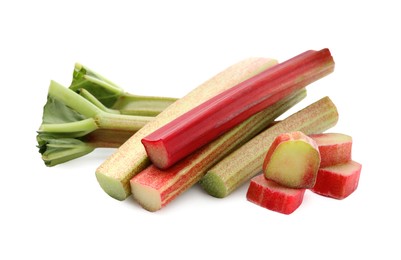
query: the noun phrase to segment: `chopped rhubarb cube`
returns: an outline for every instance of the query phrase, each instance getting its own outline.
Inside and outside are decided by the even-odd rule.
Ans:
[[[266,179],[264,175],[260,174],[252,178],[246,196],[249,201],[267,209],[288,215],[294,212],[302,203],[305,189],[300,189],[288,188],[274,182],[274,181]]]
[[[342,164],[326,167],[319,169],[317,178],[315,186],[310,190],[316,193],[321,195],[338,199],[343,199],[347,197],[356,190],[358,185],[361,171],[362,165],[357,162],[353,161],[349,161],[348,163]]]
[[[263,166],[263,171],[267,179],[270,179],[284,186],[291,188],[312,188],[315,183],[320,163],[320,156],[317,144],[314,140],[299,130],[292,132],[279,134],[275,139],[267,151]]]
[[[351,136],[339,133],[323,133],[319,134],[314,134],[309,136],[314,139],[318,146],[321,157],[320,168],[345,163],[351,160],[352,140]]]

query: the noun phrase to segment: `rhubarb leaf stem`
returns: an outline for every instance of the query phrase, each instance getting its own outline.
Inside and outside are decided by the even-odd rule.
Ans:
[[[99,128],[103,129],[126,130],[133,131],[137,131],[143,127],[146,124],[154,119],[154,117],[146,116],[123,115],[121,114],[113,114],[104,112],[100,112],[95,118],[97,124]]]
[[[48,98],[43,110],[42,123],[39,128],[37,138],[38,146],[43,160],[47,166],[53,166],[82,156],[92,151],[98,146],[113,147],[117,147],[137,131],[154,118],[150,116],[126,115],[107,112],[110,109],[104,109],[104,105],[98,103],[93,95],[85,90],[81,92],[85,94],[82,96],[70,89],[64,87],[55,81],[51,81],[48,92]],[[100,135],[90,134],[93,132],[101,133],[98,130],[106,130],[107,134]],[[113,139],[113,133],[118,135],[123,132],[123,135]],[[95,142],[90,143],[91,140],[95,140]]]
[[[49,124],[42,124],[39,129],[39,132],[58,133],[79,133],[81,134],[73,135],[70,137],[75,137],[82,136],[99,128],[98,127],[98,126],[93,118],[88,118],[86,119],[74,122],[65,123]]]
[[[105,111],[110,112],[105,109],[106,108],[112,109],[112,111],[117,111],[122,114],[136,115],[151,116],[155,116],[161,112],[171,104],[178,100],[178,98],[167,97],[149,96],[136,95],[128,93],[114,83],[97,73],[82,64],[76,63],[74,69],[72,82],[69,88],[75,92],[79,93],[85,90],[82,94],[98,107]],[[99,103],[104,105],[100,107]]]
[[[81,89],[80,89],[78,93],[83,97],[89,101],[97,107],[103,111],[108,113],[117,114],[121,114],[119,110],[113,109],[111,109],[107,107],[102,103],[93,95],[87,90],[83,88]]]
[[[135,95],[126,93],[118,98],[115,103],[111,108],[120,111],[121,114],[135,115],[150,116],[155,116],[159,114],[169,106],[173,103],[179,99],[175,98],[167,97],[149,96]]]
[[[48,91],[48,95],[61,102],[74,110],[87,117],[93,117],[97,114],[101,112],[101,110],[89,101],[83,97],[71,90],[52,80]]]
[[[42,159],[47,167],[54,166],[83,156],[93,151],[95,147],[89,144],[74,138],[62,138],[60,139],[50,139],[45,143],[46,147],[45,151],[43,151],[42,155]]]

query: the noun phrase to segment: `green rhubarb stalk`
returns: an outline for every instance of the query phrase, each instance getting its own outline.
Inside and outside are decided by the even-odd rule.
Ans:
[[[141,142],[142,138],[160,127],[221,92],[247,79],[268,67],[274,66],[278,62],[272,59],[260,58],[250,58],[237,63],[224,70],[190,92],[179,100],[168,107],[162,112],[151,122],[137,132],[122,145],[104,162],[97,168],[96,173],[97,180],[105,192],[112,197],[119,200],[124,200],[131,194],[130,179],[150,165],[150,161]]]
[[[272,126],[256,136],[238,149],[226,157],[210,169],[200,181],[200,184],[207,193],[215,197],[222,198],[227,196],[237,188],[250,179],[262,171],[262,166],[266,154],[275,137],[282,133],[296,131],[300,131],[308,135],[313,134],[320,133],[334,126],[338,120],[338,114],[335,104],[327,97],[325,97]]]
[[[185,191],[197,183],[207,170],[224,157],[267,127],[278,117],[306,97],[306,90],[302,89],[282,99],[271,106],[254,115],[224,134],[214,141],[208,144],[166,170],[162,170],[153,165],[150,166],[132,178],[130,182],[134,199],[144,208],[150,211],[154,211],[159,210]]]
[[[85,66],[76,62],[74,69],[72,82],[69,88],[75,92],[79,93],[104,111],[111,113],[117,113],[130,115],[151,116],[155,116],[177,100],[177,98],[168,97],[146,96],[130,94],[126,92],[116,84]]]
[[[48,93],[48,102],[45,106],[44,111],[43,123],[40,127],[39,132],[70,133],[82,133],[91,132],[99,128],[106,129],[111,129],[137,131],[153,119],[153,117],[147,116],[137,116],[113,114],[109,113],[103,111],[93,104],[73,91],[64,87],[55,81],[51,81]],[[67,117],[74,115],[74,118],[63,118],[64,114],[58,118],[58,115],[66,111],[69,110],[66,114]],[[67,121],[60,121],[64,119]]]
[[[95,97],[92,93],[87,90],[83,88],[81,89],[80,89],[76,92],[86,99],[103,111],[108,113],[117,114],[121,114],[121,111],[120,111],[116,109],[111,109],[107,107]]]
[[[88,145],[84,143],[89,137],[93,138],[93,132],[100,129],[105,130],[112,131],[111,136],[115,135],[118,136],[124,132],[125,141],[129,136],[125,133],[133,134],[154,118],[149,116],[140,116],[116,114],[106,112],[72,90],[64,87],[55,81],[51,81],[48,92],[47,102],[43,110],[42,123],[39,128],[37,139],[39,151],[46,165],[53,166],[82,156],[92,151],[101,144],[99,140],[97,146],[93,144]],[[104,147],[109,147],[109,139],[106,138],[103,142]]]

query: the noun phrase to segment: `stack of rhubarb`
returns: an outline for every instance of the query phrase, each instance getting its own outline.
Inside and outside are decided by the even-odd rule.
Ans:
[[[308,136],[301,132],[297,131],[296,132],[284,133],[277,136],[266,154],[263,166],[263,172],[264,173],[252,178],[247,193],[247,199],[252,202],[262,207],[285,214],[290,214],[296,210],[302,203],[305,190],[308,189],[318,194],[329,197],[339,199],[343,199],[347,197],[357,189],[362,165],[351,159],[352,138],[348,135],[337,133],[333,133],[313,134]]]
[[[115,199],[123,200],[132,194],[134,199],[146,210],[157,211],[198,182],[209,195],[221,198],[225,197],[245,182],[251,180],[247,196],[248,200],[265,207],[288,214],[294,211],[301,203],[305,189],[330,197],[344,198],[355,190],[359,179],[360,165],[350,160],[350,140],[339,134],[323,134],[336,124],[338,120],[337,108],[329,97],[324,97],[280,121],[275,120],[306,97],[306,87],[334,71],[334,61],[328,48],[317,51],[309,50],[281,63],[272,59],[256,58],[246,59],[226,69],[178,100],[170,99],[159,107],[142,125],[125,129],[133,132],[110,157],[101,164],[96,171],[96,177],[103,190]],[[107,91],[101,98],[108,97],[107,93],[115,89],[115,85],[94,73],[85,75],[92,81],[77,81],[73,89],[92,103],[82,100],[83,112],[96,105],[92,112],[83,116],[84,121],[87,117],[101,118],[123,118],[105,114],[110,111],[97,101],[87,90],[93,90],[93,83],[103,82],[101,87],[108,86]],[[53,129],[51,125],[43,124],[41,129]],[[300,138],[302,143],[292,144]],[[85,82],[87,88],[81,89]],[[83,74],[81,65],[78,70]],[[44,143],[46,136],[42,135]],[[263,170],[264,174],[258,175]]]
[[[310,134],[321,133],[335,125],[338,120],[337,109],[329,98],[325,97],[279,123],[272,124],[274,120],[303,98],[306,93],[304,87],[334,71],[334,62],[328,48],[318,51],[307,51],[285,62],[275,65],[271,61],[266,68],[256,74],[251,71],[260,70],[260,66],[267,63],[262,61],[257,66],[253,60],[235,65],[210,80],[187,95],[160,114],[159,118],[147,125],[131,138],[113,155],[100,166],[96,172],[100,185],[112,196],[118,199],[123,199],[129,195],[128,186],[135,200],[144,208],[150,211],[156,211],[165,206],[180,194],[199,182],[206,191],[213,196],[224,197],[261,171],[264,156],[272,140],[280,133],[291,131],[300,131]],[[196,91],[203,93],[209,90],[215,90],[210,96],[194,96]],[[232,77],[234,73],[243,72],[245,67],[247,74],[242,77]],[[254,67],[248,67],[250,62]]]

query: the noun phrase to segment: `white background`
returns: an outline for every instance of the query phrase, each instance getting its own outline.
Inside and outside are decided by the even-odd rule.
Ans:
[[[0,259],[157,259],[247,259],[256,258],[349,259],[370,256],[374,259],[400,259],[400,183],[398,122],[400,109],[397,90],[400,86],[400,19],[397,1],[282,1],[136,1],[17,1],[0,2],[1,147],[0,216]],[[74,63],[80,62],[106,76],[131,93],[180,97],[231,64],[251,56],[272,57],[282,61],[309,49],[319,49],[328,47],[337,63],[334,73],[308,87],[308,97],[293,109],[299,109],[324,96],[329,95],[338,107],[341,121],[329,131],[350,134],[354,140],[353,158],[363,165],[359,187],[351,196],[341,201],[326,198],[307,192],[300,208],[289,216],[266,210],[247,201],[245,197],[247,184],[226,199],[211,198],[197,185],[155,214],[145,211],[130,198],[123,202],[117,201],[105,194],[96,181],[94,171],[113,150],[99,150],[80,159],[51,168],[45,167],[36,148],[35,135],[41,121],[42,108],[46,100],[48,86],[51,79],[67,86],[70,82]]]

